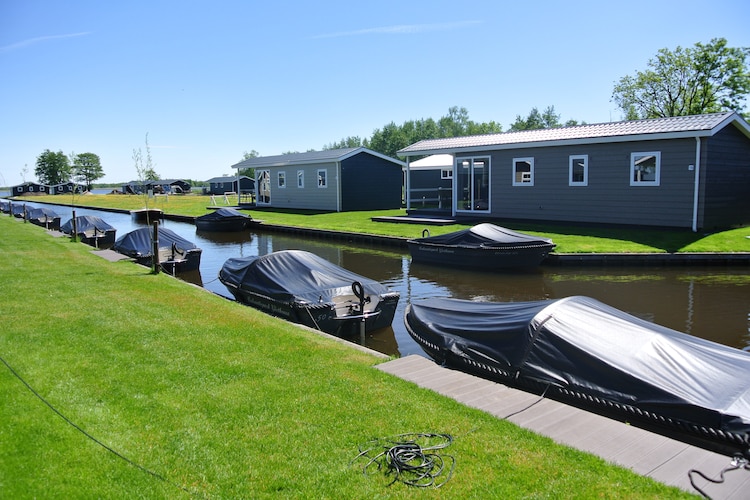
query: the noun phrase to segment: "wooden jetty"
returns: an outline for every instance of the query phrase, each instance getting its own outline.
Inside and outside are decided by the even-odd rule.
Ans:
[[[722,471],[732,465],[732,458],[697,447],[577,408],[465,373],[441,367],[429,359],[418,355],[410,355],[377,365],[378,369],[454,399],[468,406],[479,409],[537,433],[551,438],[557,442],[598,456],[607,461],[658,481],[697,494],[701,493],[691,484],[691,475],[695,486],[711,498],[733,500],[750,499],[750,469],[741,468],[724,473],[724,482],[715,484],[690,471],[697,471],[714,480],[720,480]]]

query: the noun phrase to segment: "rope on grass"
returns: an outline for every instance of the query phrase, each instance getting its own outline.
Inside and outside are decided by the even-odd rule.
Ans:
[[[146,473],[163,482],[181,490],[193,496],[193,492],[184,487],[169,480],[163,476],[130,459],[93,436],[71,420],[49,402],[42,396],[23,378],[14,369],[1,355],[0,360],[8,369],[31,393],[60,417],[68,424],[81,433],[87,438],[132,466]]]
[[[408,433],[390,437],[374,439],[359,446],[359,453],[351,463],[364,459],[363,474],[370,475],[382,470],[387,475],[394,475],[388,487],[398,481],[410,486],[419,487],[432,487],[439,488],[449,480],[452,476],[455,465],[455,457],[448,455],[442,456],[436,452],[449,446],[454,438],[449,434],[429,433]]]

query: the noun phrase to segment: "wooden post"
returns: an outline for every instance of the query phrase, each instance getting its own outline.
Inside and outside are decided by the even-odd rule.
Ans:
[[[153,273],[157,275],[160,271],[159,256],[158,225],[158,220],[153,222],[153,236],[152,240],[153,244],[152,253],[152,257]]]
[[[76,213],[74,208],[72,211],[72,240],[73,242],[77,242],[77,228]]]

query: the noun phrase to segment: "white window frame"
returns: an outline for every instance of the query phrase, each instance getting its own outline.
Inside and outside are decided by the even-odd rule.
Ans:
[[[569,186],[588,186],[588,172],[589,168],[588,163],[588,155],[569,155]],[[583,181],[573,181],[574,166],[576,161],[582,161],[583,171]]]
[[[297,188],[304,188],[304,170],[298,170],[297,173]]]
[[[513,158],[512,163],[512,186],[534,186],[534,157],[524,157],[520,158]],[[530,166],[530,171],[528,177],[524,175],[521,180],[517,180],[517,163],[528,163]]]
[[[635,152],[631,153],[630,168],[630,186],[659,186],[660,184],[661,156],[660,151],[652,151],[650,152]],[[640,158],[650,157],[653,156],[655,160],[655,165],[654,180],[636,180],[636,161]]]
[[[285,189],[286,187],[286,178],[285,171],[281,171],[277,172],[277,187],[281,189]]]
[[[317,177],[318,181],[317,186],[319,188],[327,188],[328,184],[327,180],[328,178],[327,173],[327,169],[318,169],[317,172]]]

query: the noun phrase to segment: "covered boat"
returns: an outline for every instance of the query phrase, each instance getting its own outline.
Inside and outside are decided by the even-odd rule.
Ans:
[[[130,213],[133,219],[138,222],[144,222],[149,224],[155,221],[157,221],[163,218],[163,211],[160,209],[141,208],[136,210],[131,210]]]
[[[158,262],[165,271],[172,273],[195,270],[199,269],[202,250],[193,243],[183,238],[170,229],[159,226],[157,230],[158,242]],[[147,266],[153,266],[153,227],[143,227],[132,231],[118,238],[111,249],[135,259],[140,264]]]
[[[27,219],[32,223],[46,228],[52,230],[59,230],[61,223],[61,216],[51,209],[46,207],[41,207],[37,208],[32,208],[27,211]]]
[[[554,248],[555,244],[549,239],[532,236],[488,223],[482,223],[466,229],[443,235],[431,236],[408,240],[407,242],[413,262],[489,270],[530,268],[538,266]]]
[[[346,336],[361,333],[362,323],[366,332],[387,327],[391,325],[400,296],[398,292],[390,291],[385,285],[342,268],[314,254],[299,250],[285,250],[261,256],[228,259],[220,270],[219,278],[238,301],[279,317],[339,336]]]
[[[116,235],[116,229],[99,217],[90,215],[83,215],[70,219],[60,227],[61,232],[72,235],[74,231],[74,220],[75,222],[75,232],[77,237],[84,243],[97,247],[108,246],[114,243]]]
[[[209,213],[195,218],[196,229],[200,231],[229,232],[240,231],[246,229],[255,222],[250,216],[242,213],[237,210],[230,208],[221,208]]]
[[[750,353],[685,334],[641,319],[588,297],[573,296],[557,300],[510,303],[480,302],[442,298],[428,299],[410,304],[404,313],[407,331],[431,358],[444,365],[578,406],[728,455],[750,452]]]

